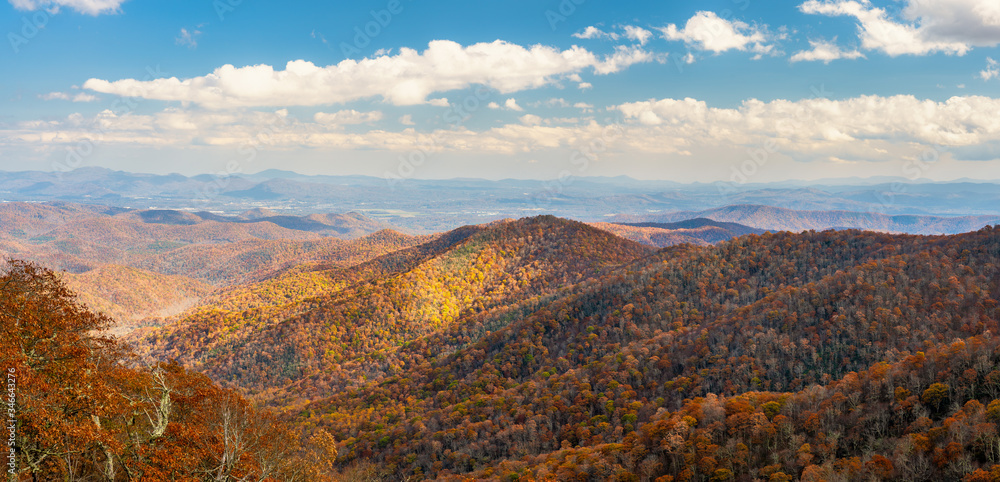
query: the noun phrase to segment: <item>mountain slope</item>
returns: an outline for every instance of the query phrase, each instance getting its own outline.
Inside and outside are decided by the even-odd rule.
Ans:
[[[202,298],[213,290],[212,286],[187,277],[164,275],[134,268],[114,265],[105,265],[81,274],[64,273],[63,280],[68,288],[80,294],[79,301],[92,311],[102,313],[120,322],[116,329],[119,333],[122,325],[148,317],[169,316],[179,313],[193,306]]]
[[[160,330],[148,333],[140,343],[152,358],[176,357],[223,381],[232,382],[252,390],[273,389],[314,376],[339,377],[339,364],[366,365],[372,373],[399,369],[382,364],[395,350],[422,336],[438,332],[478,313],[510,310],[520,303],[536,303],[567,285],[598,274],[651,253],[652,249],[580,223],[545,216],[483,226],[460,228],[429,243],[390,254],[345,270],[321,273],[337,291],[283,306],[259,307],[242,311],[211,310],[193,313]],[[490,328],[470,329],[449,343],[453,348],[470,342],[505,323],[499,320]],[[286,390],[283,396],[307,397],[318,387],[314,385],[297,396]]]
[[[558,293],[558,298],[536,306],[488,334],[451,350],[439,350],[469,328],[461,322],[403,345],[388,361],[406,367],[395,372],[364,371],[360,365],[326,387],[329,398],[290,410],[288,415],[308,427],[323,427],[342,441],[342,461],[371,458],[399,473],[437,475],[607,478],[630,473],[642,479],[665,474],[680,478],[768,478],[778,472],[804,478],[817,471],[839,477],[907,478],[906,467],[918,468],[919,480],[955,479],[999,461],[974,450],[975,439],[949,435],[949,417],[963,417],[990,404],[1000,391],[989,387],[1000,377],[993,360],[1000,360],[1000,344],[988,334],[1000,330],[1000,229],[949,237],[902,236],[853,231],[745,236],[711,247],[674,247]],[[893,451],[913,433],[932,433],[925,448]],[[943,454],[951,440],[974,458],[939,457],[931,466],[920,461]],[[883,380],[873,392],[855,390],[860,373]],[[860,402],[889,412],[856,412]],[[955,369],[945,369],[933,359],[953,358]],[[366,384],[349,383],[365,373],[371,376]],[[879,416],[883,432],[868,432]],[[476,322],[490,323],[486,312]]]

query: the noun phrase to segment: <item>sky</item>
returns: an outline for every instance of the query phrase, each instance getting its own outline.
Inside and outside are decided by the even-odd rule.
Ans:
[[[9,0],[0,7],[0,32],[7,31],[0,53],[0,170],[60,171],[95,166],[135,172],[227,175],[282,168],[308,174],[367,175],[390,179],[463,177],[544,179],[625,175],[640,179],[739,183],[846,177],[895,176],[913,180],[1000,179],[1000,2],[993,0],[616,1],[576,0],[437,1],[387,0],[350,2],[235,0]]]

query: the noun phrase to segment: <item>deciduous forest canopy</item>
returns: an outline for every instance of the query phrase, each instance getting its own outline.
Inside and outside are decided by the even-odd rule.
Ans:
[[[1000,229],[990,227],[960,235],[922,236],[853,231],[750,234],[709,246],[681,245],[656,250],[582,223],[544,216],[461,228],[345,268],[316,264],[276,272],[254,283],[220,292],[194,309],[132,333],[129,344],[102,332],[114,322],[79,303],[57,274],[31,263],[11,259],[1,280],[4,363],[18,373],[18,472],[37,479],[120,480],[338,480],[343,477],[468,479],[776,480],[992,480],[1000,476],[1000,326]]]

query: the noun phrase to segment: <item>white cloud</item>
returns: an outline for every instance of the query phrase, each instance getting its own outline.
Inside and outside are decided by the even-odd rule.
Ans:
[[[798,6],[803,13],[831,16],[851,16],[858,20],[858,34],[864,49],[880,51],[890,56],[909,55],[924,55],[939,52],[951,55],[963,55],[975,46],[994,46],[1000,43],[1000,4],[994,0],[908,0],[901,21],[894,20],[884,9],[871,6],[867,0],[809,0]]]
[[[565,99],[561,98],[550,98],[546,100],[534,102],[528,105],[535,107],[550,107],[548,108],[557,107],[569,107],[570,105]]]
[[[542,121],[541,117],[531,114],[526,114],[518,118],[522,124],[531,126],[536,125],[541,125]]]
[[[400,117],[399,121],[401,124],[410,126],[415,125],[415,123],[412,119],[412,115],[408,114],[407,114]]]
[[[808,61],[822,61],[826,64],[834,60],[841,59],[851,59],[864,58],[863,54],[856,50],[848,51],[844,51],[835,43],[836,37],[831,41],[819,40],[813,41],[809,41],[812,50],[795,52],[790,59],[791,62]]]
[[[607,152],[631,156],[650,153],[677,156],[723,148],[730,156],[745,156],[746,151],[773,142],[782,155],[802,161],[839,159],[845,161],[900,161],[932,148],[984,159],[1000,151],[1000,99],[978,96],[953,97],[943,102],[900,96],[865,96],[840,100],[821,99],[760,101],[751,98],[735,108],[716,108],[696,99],[656,99],[611,107],[625,118],[608,141]],[[547,118],[524,113],[514,123],[478,131],[461,126],[420,133],[408,125],[395,132],[381,126],[344,131],[342,125],[380,119],[382,114],[347,110],[299,120],[284,109],[270,112],[243,109],[232,112],[171,108],[155,114],[115,114],[108,110],[87,118],[78,113],[59,120],[38,120],[0,126],[0,146],[17,145],[60,152],[66,146],[101,133],[101,144],[192,149],[201,146],[239,147],[267,131],[268,149],[291,150],[306,148],[406,151],[421,147],[433,151],[507,154],[539,151],[546,149],[575,149],[593,139],[608,138],[608,126],[586,118]]]
[[[449,107],[450,103],[446,98],[432,98],[427,101],[427,104],[437,107]]]
[[[49,92],[51,93],[43,94],[38,96],[40,99],[49,101],[50,100],[71,100],[70,94],[62,92]]]
[[[979,96],[953,97],[944,102],[918,99],[912,96],[898,95],[889,97],[865,96],[842,100],[816,98],[796,101],[778,100],[767,102],[751,99],[734,109],[711,108],[705,102],[692,99],[665,99],[623,104],[617,107],[629,121],[658,129],[660,137],[650,137],[651,142],[688,144],[693,140],[701,144],[728,143],[751,145],[765,138],[775,139],[782,148],[793,152],[843,151],[873,143],[896,143],[902,145],[972,146],[1000,141],[1000,118],[994,114],[1000,110],[1000,99]]]
[[[9,3],[19,10],[33,11],[45,8],[51,13],[56,13],[63,7],[82,13],[95,16],[101,14],[116,13],[120,11],[120,5],[126,0],[9,0]]]
[[[92,102],[98,100],[98,97],[88,93],[78,93],[74,95],[64,92],[50,92],[50,93],[39,95],[38,98],[48,101],[51,100],[63,100],[67,101],[71,100],[74,102]]]
[[[666,54],[655,54],[645,50],[638,46],[617,46],[613,54],[606,57],[604,61],[594,67],[594,71],[598,74],[604,75],[618,72],[626,69],[632,65],[640,63],[656,62],[663,63],[666,59]]]
[[[582,82],[578,84],[578,88],[581,90],[587,90],[593,87],[592,83],[586,82]]]
[[[611,32],[605,32],[594,26],[589,26],[584,29],[584,31],[572,34],[573,37],[583,39],[607,39],[616,40],[620,37],[618,34]]]
[[[190,31],[182,27],[178,35],[175,39],[175,44],[188,47],[188,48],[193,49],[197,47],[197,41],[196,39],[202,32],[198,30],[194,30]]]
[[[990,79],[1000,77],[1000,66],[998,66],[998,61],[990,57],[987,57],[987,66],[984,70],[979,73],[980,77],[985,81],[989,81]]]
[[[514,98],[509,98],[505,101],[504,105],[506,109],[520,112],[524,110],[521,106],[519,106]]]
[[[765,29],[752,26],[738,20],[731,20],[721,17],[710,11],[700,11],[688,19],[684,27],[679,29],[674,23],[659,29],[664,39],[684,42],[689,45],[699,49],[718,53],[730,50],[751,51],[759,55],[771,53],[775,46],[769,43],[772,39]]]
[[[500,109],[521,112],[524,110],[521,106],[517,104],[516,99],[512,98],[509,98],[504,101],[503,105],[501,105],[496,102],[490,102],[486,105],[490,109],[498,110]]]
[[[396,55],[345,61],[324,68],[303,60],[289,61],[282,71],[267,65],[236,67],[226,64],[208,75],[181,80],[177,78],[162,78],[146,81],[127,79],[112,82],[100,79],[89,79],[82,87],[96,92],[133,96],[137,93],[144,98],[195,103],[210,108],[225,108],[260,106],[327,105],[375,97],[396,105],[424,104],[432,93],[464,89],[476,84],[482,84],[501,93],[509,93],[556,84],[562,79],[588,68],[603,74],[617,72],[633,63],[652,60],[653,56],[638,49],[619,50],[604,60],[585,49],[575,46],[566,50],[536,44],[528,48],[502,41],[464,46],[451,41],[434,40],[424,52],[403,48]]]
[[[331,125],[344,125],[368,123],[372,123],[382,119],[383,113],[379,111],[361,112],[351,109],[347,110],[343,110],[333,113],[328,113],[318,112],[314,115],[314,119],[317,123]]]
[[[995,0],[907,0],[907,5],[902,12],[906,18],[919,23],[921,30],[929,37],[966,43],[971,46],[990,47],[1000,44],[1000,3]]]
[[[573,103],[573,107],[579,109],[585,113],[589,113],[593,112],[594,106],[590,104],[583,102],[578,102],[574,104]]]
[[[637,26],[627,25],[623,27],[624,31],[625,37],[631,40],[637,41],[641,45],[645,45],[653,35],[650,31]]]

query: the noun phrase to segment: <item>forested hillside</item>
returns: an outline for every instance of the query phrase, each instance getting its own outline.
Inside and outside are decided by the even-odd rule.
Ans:
[[[621,237],[645,244],[657,247],[665,247],[687,243],[701,246],[705,246],[747,234],[763,234],[765,230],[745,226],[735,223],[719,222],[704,218],[697,218],[673,223],[633,223],[629,224],[609,223],[591,223],[592,226],[611,232]]]
[[[336,480],[346,471],[383,479],[714,480],[996,480],[1000,474],[1000,272],[1000,228],[949,236],[896,235],[853,230],[745,235],[710,246],[680,245],[657,250],[578,222],[543,216],[456,229],[414,246],[363,259],[351,266],[315,262],[286,267],[254,282],[215,293],[182,315],[158,320],[131,338],[144,360],[175,360],[281,413],[282,429],[296,433],[290,461],[314,460],[310,480]]]
[[[598,275],[653,252],[650,248],[582,224],[546,216],[519,221],[463,228],[444,234],[431,243],[393,253],[350,268],[311,272],[302,284],[304,296],[288,298],[285,304],[262,306],[245,305],[232,298],[187,315],[162,329],[148,332],[138,345],[156,359],[176,358],[222,381],[253,390],[276,390],[284,404],[308,400],[325,392],[328,387],[363,381],[357,377],[372,377],[405,369],[387,360],[397,358],[394,352],[425,336],[439,333],[481,313],[490,313],[490,323],[473,327],[462,324],[466,331],[440,343],[434,350],[455,350],[548,301],[574,282]],[[235,298],[258,297],[275,287],[266,281],[247,290],[234,291]],[[311,297],[310,284],[319,282],[331,291]]]
[[[575,473],[603,478],[617,471],[648,475],[668,473],[679,477],[769,477],[780,472],[798,478],[816,471],[850,480],[858,476],[937,480],[992,466],[998,454],[981,449],[992,440],[970,435],[948,436],[948,428],[972,399],[986,408],[998,394],[989,385],[1000,373],[995,371],[997,274],[1000,238],[995,230],[948,238],[879,235],[857,231],[749,236],[711,248],[671,248],[609,276],[576,285],[572,293],[447,357],[441,357],[397,376],[371,382],[309,406],[302,421],[324,427],[346,442],[348,457],[374,457],[422,473],[504,470]],[[690,432],[652,431],[676,416],[674,428],[685,412],[713,397],[722,410],[715,415],[684,421]],[[872,370],[895,374],[873,390],[846,389]],[[436,339],[404,350],[415,356],[434,349]],[[924,433],[928,442],[901,451],[900,445]],[[494,458],[516,459],[501,468]],[[825,410],[817,410],[827,395],[832,398]],[[952,456],[940,455],[951,443]]]

